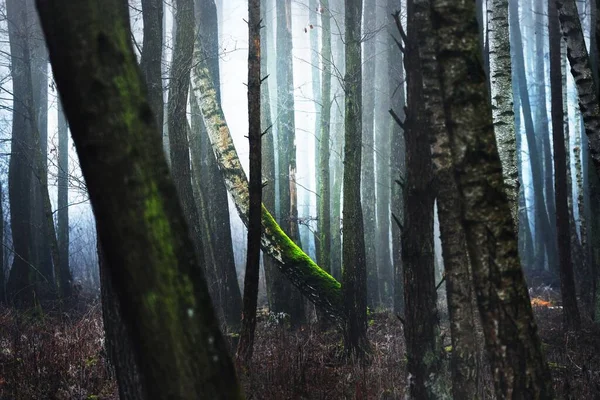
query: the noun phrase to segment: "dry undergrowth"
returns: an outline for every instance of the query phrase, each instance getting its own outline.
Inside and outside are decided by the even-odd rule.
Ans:
[[[239,372],[248,399],[273,400],[298,399],[404,399],[406,362],[402,325],[396,317],[383,313],[373,315],[369,322],[369,336],[373,349],[370,361],[365,364],[348,362],[343,356],[343,348],[340,335],[333,329],[322,330],[316,323],[291,332],[281,321],[263,314],[259,322],[253,362],[247,372]],[[101,307],[96,303],[83,312],[36,317],[0,307],[0,399],[88,399],[117,399],[115,382],[108,371],[103,346]],[[589,322],[579,334],[564,333],[561,328],[561,308],[535,307],[536,314],[558,398],[600,399],[600,330]],[[493,398],[490,379],[483,377],[480,394],[483,399]]]

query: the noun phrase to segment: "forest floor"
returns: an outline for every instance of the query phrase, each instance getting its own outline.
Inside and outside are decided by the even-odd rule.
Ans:
[[[363,365],[346,361],[343,356],[343,346],[340,335],[331,329],[323,331],[317,324],[304,326],[292,332],[271,315],[263,313],[259,322],[253,361],[248,374],[239,373],[248,399],[268,400],[299,399],[403,399],[406,382],[406,361],[402,324],[397,317],[389,313],[376,313],[370,316],[368,333],[372,346],[372,354],[369,362]],[[4,308],[0,308],[0,400],[41,399],[108,399],[117,399],[116,383],[107,366],[103,343],[101,308],[97,302],[76,311],[54,315],[34,316]],[[561,328],[561,308],[549,309],[543,305],[534,308],[558,399],[600,399],[600,328],[588,322],[580,333],[564,333]],[[480,398],[493,399],[491,379],[487,373],[480,380]],[[448,346],[450,339],[446,327],[442,327],[443,343]]]

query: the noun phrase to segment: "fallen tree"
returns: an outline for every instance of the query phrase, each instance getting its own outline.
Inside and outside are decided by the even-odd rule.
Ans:
[[[265,254],[275,259],[277,266],[288,279],[312,302],[340,326],[345,319],[341,288],[341,284],[321,268],[286,235],[263,204],[262,211],[262,227],[261,248]],[[243,223],[248,227],[249,194],[247,177],[243,169],[217,96],[213,80],[205,58],[201,56],[201,43],[196,43],[194,54],[194,65],[192,73],[192,89],[200,107],[214,152],[227,189],[231,195]]]

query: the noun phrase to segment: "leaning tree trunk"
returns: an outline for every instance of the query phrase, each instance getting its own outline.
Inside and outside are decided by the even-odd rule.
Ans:
[[[527,399],[553,398],[552,381],[545,361],[517,251],[517,239],[508,201],[505,194],[501,163],[496,145],[492,123],[493,119],[487,91],[486,77],[479,58],[478,35],[474,3],[466,0],[432,0],[432,17],[437,45],[436,53],[440,74],[447,127],[451,145],[454,167],[460,195],[463,224],[465,228],[480,312],[482,317],[489,359],[498,398]]]
[[[71,297],[71,285],[72,277],[69,264],[69,214],[68,193],[69,189],[68,174],[68,161],[69,157],[68,152],[68,127],[66,119],[60,99],[58,99],[58,174],[57,189],[58,193],[57,212],[57,237],[59,249],[59,260],[60,264],[59,269],[60,273],[57,279],[61,297]]]
[[[262,246],[263,252],[276,260],[279,269],[307,298],[324,311],[326,315],[341,324],[345,320],[340,283],[319,267],[288,237],[263,205],[262,212]],[[202,51],[198,43],[195,51],[192,84],[194,93],[197,97],[205,122],[212,146],[227,188],[232,197],[242,221],[247,225],[248,221],[249,194],[247,180],[235,148],[220,105],[217,99],[213,81],[205,59],[201,57]]]
[[[108,271],[118,299],[140,369],[145,395],[160,398],[196,399],[201,398],[228,399],[242,398],[241,392],[212,308],[201,266],[198,262],[180,202],[173,194],[176,190],[165,159],[155,119],[145,96],[145,89],[132,47],[127,1],[90,0],[76,2],[39,0],[37,4],[47,41],[55,79],[64,106],[89,192]]]
[[[432,24],[429,18],[431,2],[427,0],[415,0],[415,22],[418,27],[419,49],[422,64],[424,104],[430,115],[429,121],[424,122],[429,131],[434,178],[437,185],[437,203],[445,271],[447,299],[449,314],[452,345],[451,363],[452,381],[452,394],[455,399],[477,399],[477,379],[480,374],[478,363],[479,358],[475,319],[478,314],[474,311],[472,279],[465,234],[460,215],[460,200],[453,165],[449,139],[445,122],[444,110],[437,66],[435,59],[435,41],[432,31]],[[514,156],[516,148],[516,142],[507,140],[505,150],[510,151],[510,145]],[[518,193],[518,186],[510,188]],[[492,57],[490,65],[494,64]]]

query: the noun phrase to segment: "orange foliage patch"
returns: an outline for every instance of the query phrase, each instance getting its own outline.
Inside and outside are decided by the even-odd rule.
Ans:
[[[539,298],[532,298],[531,301],[532,306],[535,307],[552,307],[552,303],[548,301],[543,300]]]

